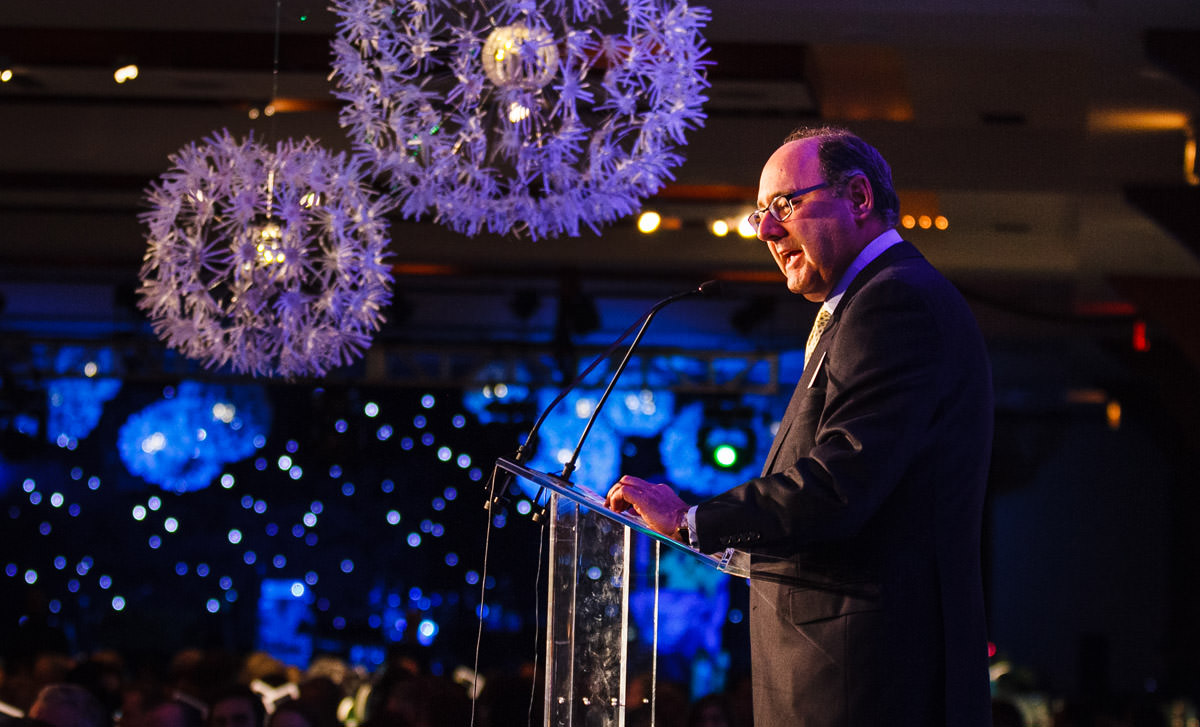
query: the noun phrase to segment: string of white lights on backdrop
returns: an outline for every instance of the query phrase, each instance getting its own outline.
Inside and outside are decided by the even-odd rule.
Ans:
[[[141,487],[75,452],[48,466],[13,466],[0,481],[0,503],[6,524],[0,530],[0,589],[12,589],[18,581],[45,593],[44,613],[33,614],[53,626],[87,618],[86,612],[125,612],[146,619],[155,608],[168,607],[182,622],[197,623],[197,615],[226,613],[268,579],[287,583],[291,601],[311,599],[321,621],[351,644],[361,640],[359,617],[390,642],[413,637],[424,647],[434,642],[441,621],[455,618],[460,609],[471,609],[481,577],[469,539],[454,531],[489,515],[459,491],[483,481],[483,470],[466,445],[480,437],[452,398],[414,392],[364,401],[353,410],[320,410],[320,436],[307,442],[289,436],[308,427],[295,425],[266,442],[253,418],[265,415],[242,405],[244,441],[235,444],[227,432],[216,436],[233,448],[251,446],[254,460],[236,468],[226,459],[212,488]],[[495,594],[485,612],[490,628],[515,631],[521,628],[517,599]],[[221,392],[186,381],[168,400],[216,401],[216,393],[235,394],[246,404],[256,398],[255,386]],[[172,416],[175,431],[197,426],[195,418]],[[363,584],[389,583],[378,602]],[[504,577],[489,576],[484,588],[504,591]],[[347,580],[357,569],[373,574],[364,581]],[[505,514],[490,515],[495,528],[506,527]],[[292,644],[307,638],[311,650],[312,634],[289,634]],[[331,448],[327,442],[340,439],[353,443]],[[388,548],[363,547],[362,543],[388,543]],[[382,648],[371,665],[383,663]],[[399,475],[379,475],[394,466]]]
[[[234,372],[288,377],[322,375],[361,356],[384,319],[383,310],[390,303],[392,275],[385,261],[387,240],[386,202],[364,183],[361,165],[321,148],[312,139],[279,141],[273,150],[250,136],[239,142],[224,130],[197,144],[191,143],[170,157],[172,167],[150,186],[145,195],[151,209],[139,217],[148,228],[148,247],[140,273],[139,307],[147,312],[156,334],[171,347],[211,368],[228,364]]]
[[[625,17],[611,16],[610,4],[596,0],[502,0],[497,2],[434,0],[334,0],[331,7],[340,18],[333,43],[335,94],[344,103],[339,118],[357,152],[382,178],[406,218],[426,215],[460,233],[528,233],[533,239],[579,234],[581,222],[592,229],[636,211],[642,199],[658,191],[684,159],[676,149],[686,143],[685,132],[703,125],[705,47],[700,31],[710,17],[708,11],[679,0],[627,0],[619,5]],[[619,27],[619,32],[605,32],[600,26]]]

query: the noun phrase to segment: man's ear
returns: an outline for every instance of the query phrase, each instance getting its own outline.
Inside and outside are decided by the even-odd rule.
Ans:
[[[873,190],[869,181],[863,174],[857,174],[849,179],[846,185],[846,195],[851,203],[855,219],[864,220],[872,215],[874,210],[874,199]]]

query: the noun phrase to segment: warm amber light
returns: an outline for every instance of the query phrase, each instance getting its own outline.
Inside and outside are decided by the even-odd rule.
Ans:
[[[1110,400],[1106,406],[1106,417],[1108,425],[1112,430],[1116,430],[1120,428],[1122,416],[1122,408],[1120,403],[1115,400]]]
[[[901,225],[906,229],[912,229],[916,224],[916,220],[914,216],[910,215],[903,215],[901,219]]]
[[[1189,125],[1187,138],[1185,142],[1184,153],[1184,175],[1186,183],[1193,186],[1200,186],[1200,171],[1197,167],[1197,141],[1191,128]]]
[[[1091,130],[1112,132],[1125,131],[1160,131],[1185,130],[1188,126],[1188,116],[1184,112],[1165,110],[1109,110],[1091,112],[1088,117],[1088,125]]]
[[[939,230],[944,230],[948,229],[949,224],[948,220],[945,216],[939,215],[934,218],[934,227]]]
[[[13,76],[13,69],[5,68],[0,71],[0,82],[6,83],[12,80]]]
[[[930,216],[926,215],[921,215],[918,219],[918,226],[922,229],[929,229],[932,225],[932,220]]]
[[[114,81],[119,84],[136,79],[139,72],[138,67],[134,64],[128,64],[114,70]]]
[[[531,113],[531,109],[515,101],[510,103],[508,114],[508,118],[509,122],[515,124],[528,118]]]
[[[740,236],[744,238],[753,238],[757,236],[757,232],[747,219],[743,217],[740,221],[737,229]]]
[[[728,222],[722,219],[719,219],[712,222],[710,226],[710,229],[713,235],[719,237],[723,237],[727,235],[729,231],[729,226]]]
[[[657,212],[651,211],[646,211],[641,214],[637,221],[637,227],[639,231],[645,234],[649,234],[657,230],[662,220],[661,216]]]

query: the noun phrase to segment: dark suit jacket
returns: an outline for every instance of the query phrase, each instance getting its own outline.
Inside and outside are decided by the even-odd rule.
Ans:
[[[782,420],[762,475],[699,505],[695,516],[700,549],[709,553],[732,546],[753,552],[750,600],[756,725],[904,725],[968,727],[990,724],[987,653],[980,559],[980,528],[992,433],[992,389],[985,345],[969,309],[956,290],[908,242],[900,242],[871,263],[853,280],[816,348]]]

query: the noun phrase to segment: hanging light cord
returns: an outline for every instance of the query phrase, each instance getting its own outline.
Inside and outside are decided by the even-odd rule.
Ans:
[[[478,701],[479,662],[480,658],[482,635],[485,617],[486,588],[493,515],[489,508],[487,516],[487,524],[485,528],[483,561],[481,566],[479,606],[477,611],[478,619],[477,635],[475,644],[472,680],[472,692],[470,726],[474,727],[475,723],[476,706]],[[498,467],[494,467],[489,483],[488,502],[494,502]]]
[[[479,694],[478,688],[480,655],[485,616],[487,571],[488,567],[493,516],[489,509],[485,531],[483,563],[481,569],[477,635],[474,653],[471,717],[469,726],[474,727],[476,710]],[[538,538],[539,548],[535,573],[534,594],[534,654],[530,698],[527,713],[527,724],[532,727],[533,710],[536,699],[539,636],[538,619],[540,608],[539,590],[546,535],[546,527],[543,521]],[[498,468],[494,466],[488,489],[488,502],[494,502]]]
[[[539,535],[539,548],[535,573],[534,596],[534,652],[531,687],[527,718],[527,726],[532,727],[534,705],[536,701],[537,677],[538,660],[540,640],[540,630],[538,626],[541,600],[540,595],[540,578],[542,570],[542,559],[545,551],[546,531],[546,525],[543,519]]]

